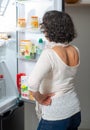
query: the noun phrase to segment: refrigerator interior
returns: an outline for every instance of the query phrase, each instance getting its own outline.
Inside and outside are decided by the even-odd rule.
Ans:
[[[17,2],[17,19],[20,18],[25,18],[26,22],[26,28],[20,28],[16,29],[18,30],[18,36],[17,40],[18,44],[18,51],[19,53],[19,48],[20,40],[25,39],[31,40],[34,44],[37,44],[38,39],[41,38],[42,38],[45,43],[46,39],[42,33],[41,33],[39,29],[35,30],[37,31],[30,30],[30,17],[33,16],[38,16],[39,23],[43,22],[42,21],[42,18],[45,12],[49,11],[50,10],[56,9],[58,10],[62,10],[61,8],[63,7],[59,5],[62,5],[62,0],[56,0],[58,1],[52,0],[46,0],[42,2],[41,0],[31,0],[29,1],[23,1]],[[33,69],[35,64],[36,64],[36,61],[31,61],[18,60],[18,73],[22,73],[23,72],[27,74],[25,75],[30,75],[30,73],[31,73]]]
[[[33,43],[31,44],[37,45],[38,42],[40,38],[43,39],[44,43],[46,43],[46,39],[42,33],[41,32],[39,28],[39,27],[36,29],[32,29],[31,25],[30,24],[32,15],[33,16],[37,16],[38,18],[38,23],[40,24],[42,22],[42,18],[45,12],[48,12],[46,11],[57,9],[58,11],[60,7],[61,9],[61,6],[57,7],[57,5],[61,5],[61,0],[56,0],[58,1],[52,0],[46,0],[42,2],[41,0],[30,0],[28,1],[17,1],[16,5],[17,9],[16,12],[17,10],[17,17],[16,15],[17,19],[17,36],[18,52],[18,73],[24,73],[27,75],[25,76],[30,76],[31,73],[37,61],[37,59],[30,60],[24,59],[19,57],[20,49],[20,45],[22,40],[29,40]],[[18,25],[18,20],[20,19],[22,18],[24,19],[26,23],[25,27],[19,26]],[[42,6],[43,5],[45,6]],[[25,85],[26,87],[26,84]]]
[[[17,28],[17,34],[18,50],[18,54],[19,52],[20,39],[21,40],[23,39],[30,40],[36,44],[37,44],[38,39],[41,38],[42,38],[45,43],[46,43],[47,40],[46,39],[42,33],[41,34],[39,29],[38,29],[34,31],[31,30],[29,24],[30,26],[30,18],[33,14],[33,16],[38,16],[39,20],[39,22],[42,22],[42,17],[45,12],[51,10],[55,9],[61,11],[62,11],[62,0],[42,0],[44,1],[40,0],[28,0],[30,1],[17,2],[17,19],[21,17],[26,19],[26,27],[24,28]],[[24,103],[25,115],[24,113],[25,117],[25,130],[35,130],[37,127],[38,121],[37,117],[35,113],[35,103],[32,103],[29,98],[29,100],[27,100],[21,99],[25,101]],[[30,60],[22,59],[18,58],[18,73],[25,73],[26,75],[30,75],[37,61],[38,60]]]
[[[6,111],[12,107],[12,106],[16,104],[16,100],[18,96],[18,92],[16,86],[16,81],[17,67],[16,52],[16,43],[15,39],[8,39],[10,40],[5,40],[3,45],[1,46],[0,47],[0,74],[4,75],[3,76],[3,79],[0,79],[0,89],[1,87],[0,91],[2,95],[0,99],[0,114],[4,113]],[[14,34],[15,37],[15,33],[13,32],[11,33]],[[4,88],[4,93],[2,93],[3,91]]]

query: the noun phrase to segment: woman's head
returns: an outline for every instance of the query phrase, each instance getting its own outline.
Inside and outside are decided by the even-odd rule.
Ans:
[[[49,11],[44,14],[42,23],[41,24],[41,30],[44,32],[45,36],[49,41],[59,43],[59,42],[62,43],[68,42],[68,43],[72,41],[76,36],[76,35],[73,22],[71,18],[67,13],[54,10],[53,11]]]

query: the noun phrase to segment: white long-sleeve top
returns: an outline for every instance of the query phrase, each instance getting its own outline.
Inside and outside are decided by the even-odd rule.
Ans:
[[[45,49],[42,53],[38,61],[35,66],[34,70],[33,70],[31,75],[29,79],[29,89],[34,92],[39,91],[43,94],[47,93],[51,93],[54,92],[55,94],[56,95],[52,97],[52,101],[51,105],[47,106],[42,105],[39,106],[42,107],[42,118],[48,120],[58,120],[67,118],[71,116],[79,111],[80,111],[80,105],[75,89],[75,78],[79,64],[80,64],[80,62],[75,66],[69,66],[63,62],[63,61],[58,55],[58,54],[51,48],[56,45],[60,45],[62,44],[57,44],[53,43],[52,45],[50,42],[51,46],[50,47]]]

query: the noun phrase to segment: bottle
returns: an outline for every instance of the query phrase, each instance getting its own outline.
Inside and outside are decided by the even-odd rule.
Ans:
[[[36,45],[34,44],[33,43],[31,48],[30,55],[31,60],[32,59],[36,59]]]
[[[37,29],[39,26],[38,20],[38,16],[32,16],[31,19],[30,24],[32,29]]]
[[[24,73],[18,73],[16,76],[17,87],[18,89],[19,94],[21,94],[21,76],[26,76],[26,74]]]
[[[39,38],[37,46],[37,55],[39,55],[39,57],[42,52],[44,48],[44,42],[42,38]]]

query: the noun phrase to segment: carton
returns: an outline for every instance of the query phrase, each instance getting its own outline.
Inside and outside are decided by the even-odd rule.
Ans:
[[[30,93],[28,83],[29,76],[21,76],[21,98],[27,99],[34,100],[34,96],[33,98],[31,91]]]

